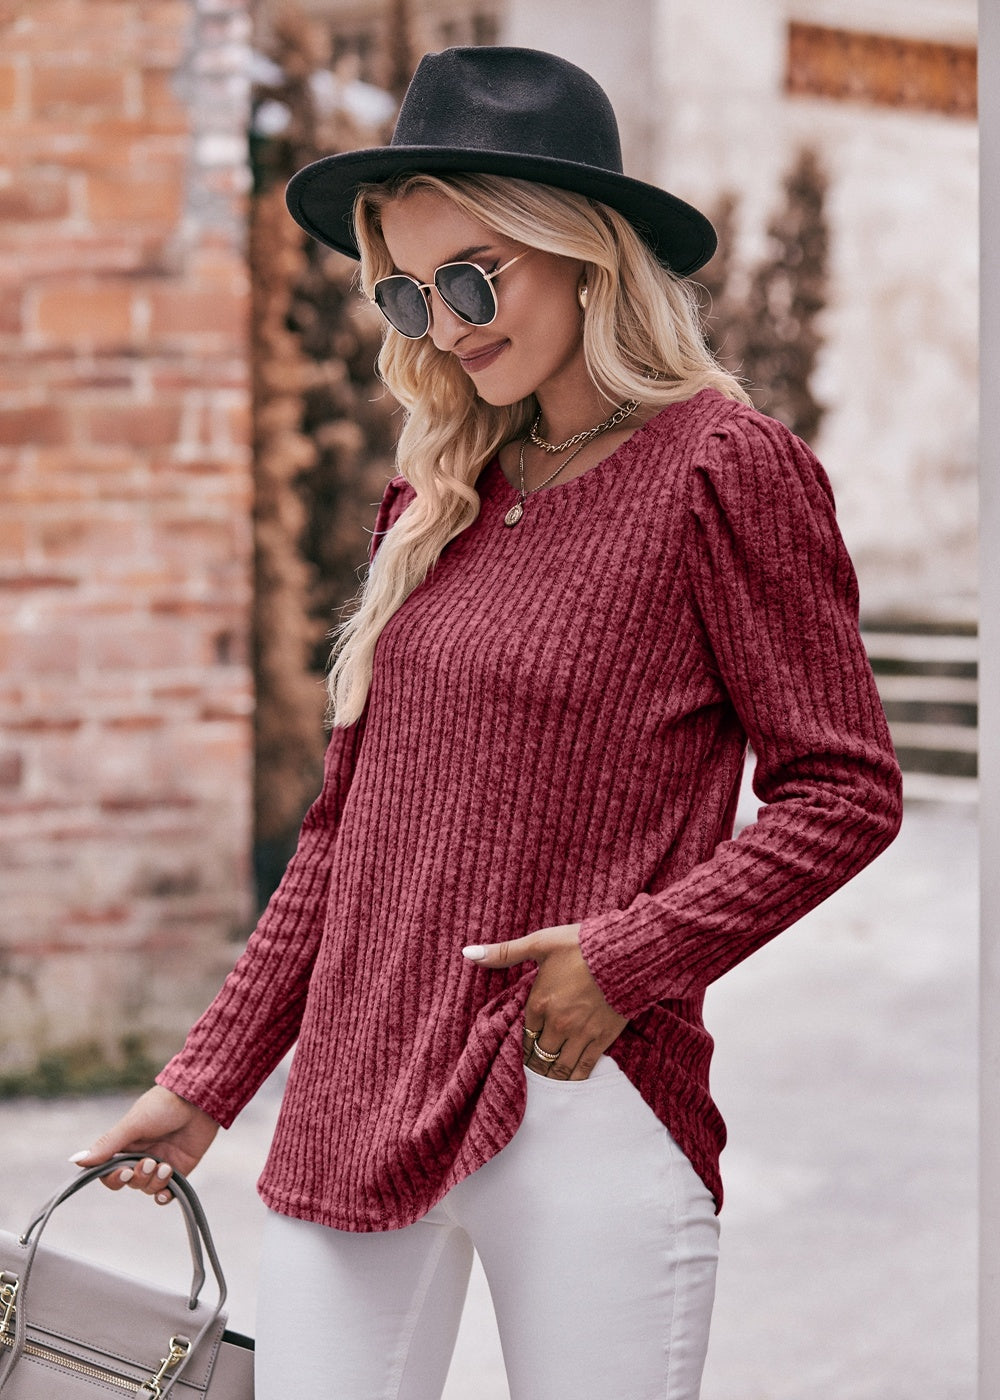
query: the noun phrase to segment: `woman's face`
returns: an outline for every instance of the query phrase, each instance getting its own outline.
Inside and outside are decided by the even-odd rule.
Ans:
[[[471,261],[490,273],[521,253],[526,254],[493,282],[499,308],[496,319],[486,326],[471,326],[450,312],[435,289],[428,293],[431,322],[429,333],[438,350],[453,354],[474,383],[479,397],[496,406],[509,405],[536,393],[544,398],[547,388],[589,381],[583,360],[582,319],[577,294],[585,264],[516,243],[469,216],[436,191],[415,190],[387,204],[382,211],[383,236],[397,271],[429,284],[436,268],[448,262]]]

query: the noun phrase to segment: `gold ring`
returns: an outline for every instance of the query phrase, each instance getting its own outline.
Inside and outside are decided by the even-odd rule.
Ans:
[[[559,1058],[561,1051],[551,1052],[545,1051],[536,1042],[533,1047],[533,1054],[545,1063],[550,1064],[554,1064]]]
[[[535,1031],[525,1027],[523,1029],[523,1036],[530,1039],[534,1043],[538,1038],[540,1034],[540,1031]]]

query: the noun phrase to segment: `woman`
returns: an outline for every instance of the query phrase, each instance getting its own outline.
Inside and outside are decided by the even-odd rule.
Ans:
[[[712,256],[715,233],[695,209],[622,174],[614,116],[601,89],[583,72],[553,56],[517,49],[454,49],[421,61],[389,147],[320,160],[292,180],[288,205],[304,228],[361,262],[361,283],[388,320],[381,373],[408,413],[376,525],[369,575],[330,672],[333,727],[322,793],[306,816],[296,856],[234,972],[156,1086],[80,1160],[91,1165],[124,1148],[150,1153],[140,1169],[111,1179],[161,1198],[172,1166],[189,1171],[297,1039],[279,1124],[259,1189],[268,1207],[258,1343],[261,1400],[323,1393],[358,1400],[430,1400],[442,1391],[474,1246],[491,1283],[513,1400],[690,1400],[698,1394],[714,1286],[723,1124],[707,1090],[711,1042],[700,1017],[706,986],[831,892],[890,842],[900,819],[899,774],[858,630],[856,588],[822,469],[801,441],[751,408],[743,391],[707,354],[683,277]],[[759,820],[731,839],[747,740],[755,752]]]

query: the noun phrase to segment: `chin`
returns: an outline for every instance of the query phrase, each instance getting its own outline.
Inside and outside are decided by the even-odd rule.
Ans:
[[[481,400],[496,408],[512,406],[523,401],[533,391],[528,391],[528,394],[513,394],[505,393],[501,390],[492,391],[476,385],[476,396]]]

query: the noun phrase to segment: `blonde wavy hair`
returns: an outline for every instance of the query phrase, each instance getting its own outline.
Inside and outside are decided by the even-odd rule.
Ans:
[[[361,187],[353,217],[361,254],[360,288],[370,298],[376,280],[395,271],[380,228],[383,206],[416,190],[433,190],[499,235],[523,245],[584,262],[589,296],[583,331],[584,355],[593,382],[611,404],[634,398],[643,407],[659,408],[711,387],[738,401],[751,402],[739,382],[719,365],[705,345],[694,288],[661,266],[631,224],[614,210],[579,194],[519,179],[484,175],[438,176],[414,173],[392,182]],[[533,396],[509,406],[495,407],[478,398],[472,381],[450,353],[439,351],[429,336],[411,341],[388,327],[377,365],[383,381],[407,413],[397,447],[397,468],[417,494],[380,543],[349,618],[333,631],[334,651],[328,682],[331,724],[346,727],[362,715],[370,688],[375,645],[386,623],[431,570],[447,543],[473,523],[481,505],[473,483],[502,444],[524,435],[539,408]]]

